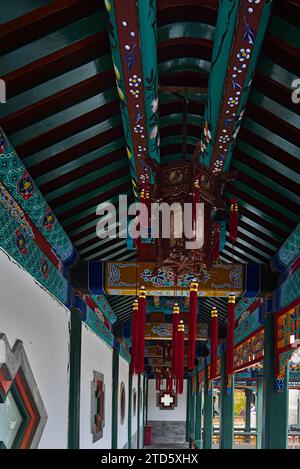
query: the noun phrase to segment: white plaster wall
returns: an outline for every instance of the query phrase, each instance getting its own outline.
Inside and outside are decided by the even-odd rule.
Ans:
[[[112,406],[112,349],[101,340],[89,329],[83,323],[82,328],[81,361],[81,380],[80,403],[80,448],[85,449],[111,449],[111,443]],[[103,437],[94,443],[92,442],[91,425],[91,383],[93,380],[93,371],[96,371],[104,375],[105,393],[105,425],[103,431]]]
[[[186,421],[186,408],[187,388],[187,384],[185,379],[184,384],[183,394],[177,396],[177,407],[172,410],[161,410],[157,407],[156,402],[157,395],[156,386],[156,379],[149,379],[148,386],[148,421]],[[161,389],[165,389],[165,379],[163,381]]]
[[[40,287],[36,284],[31,276],[14,263],[0,250],[0,332],[5,333],[12,348],[17,339],[22,340],[31,368],[48,415],[48,419],[38,448],[67,448],[68,418],[68,403],[69,381],[68,369],[69,355],[69,311],[62,306]]]
[[[118,448],[121,449],[128,446],[128,409],[129,387],[129,366],[127,362],[121,357],[119,359],[119,379],[118,402]],[[124,382],[125,388],[125,418],[123,424],[121,424],[121,398],[120,396],[121,382]]]
[[[135,434],[136,436],[137,430],[137,426],[138,406],[138,377],[135,373],[132,378],[132,392],[134,388],[136,391],[136,413],[134,417],[133,412],[133,400],[131,395],[132,403],[132,418],[131,431],[131,435],[133,438]]]

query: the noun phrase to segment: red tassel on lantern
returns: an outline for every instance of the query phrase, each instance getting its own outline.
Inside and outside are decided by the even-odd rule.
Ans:
[[[194,368],[195,356],[196,333],[197,317],[197,311],[198,289],[198,283],[193,279],[190,286],[190,293],[189,312],[188,335],[188,370],[192,370]]]
[[[160,391],[161,389],[161,373],[160,369],[156,369],[156,391]]]
[[[131,325],[132,323],[132,340],[131,355],[131,359],[132,373],[136,373],[136,367],[137,347],[137,343],[138,339],[137,335],[138,325],[138,321],[139,317],[138,312],[138,302],[136,299],[133,303],[132,320]]]
[[[197,204],[199,204],[200,200],[200,194],[199,181],[197,178],[194,182],[193,202],[192,208],[193,218],[193,226],[196,231],[197,225]]]
[[[230,234],[229,232],[231,242],[233,247],[234,247],[238,236],[238,204],[236,199],[231,199],[230,204],[230,221],[229,219],[230,225]]]
[[[167,393],[171,393],[172,391],[173,386],[173,382],[171,373],[169,369],[167,369],[166,374],[166,389]]]
[[[214,225],[213,232],[213,237],[212,256],[212,262],[215,263],[219,259],[220,243],[220,226],[218,223]]]
[[[211,327],[210,348],[210,380],[214,379],[216,375],[217,368],[217,364],[218,342],[218,315],[217,310],[214,306],[211,312]]]
[[[180,310],[179,309],[178,303],[174,303],[173,308],[172,329],[172,366],[173,374],[176,378],[177,374],[178,354],[177,336],[178,334],[179,314]]]
[[[177,371],[176,390],[177,394],[181,394],[183,393],[184,371],[184,333],[185,335],[184,329],[184,325],[182,320],[180,320],[178,327],[178,334],[177,338],[178,350],[178,367]]]
[[[234,335],[235,313],[235,295],[230,295],[228,301],[227,325],[227,329],[226,352],[226,379],[228,383],[228,377],[233,374],[233,370],[234,348]]]
[[[137,364],[136,369],[137,373],[144,373],[144,361],[145,343],[146,321],[146,294],[145,287],[142,286],[140,289],[138,301],[138,312],[139,320],[138,318],[137,344],[138,342],[136,362]]]

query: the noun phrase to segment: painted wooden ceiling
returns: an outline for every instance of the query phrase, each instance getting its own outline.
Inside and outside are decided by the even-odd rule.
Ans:
[[[0,51],[0,74],[7,84],[7,104],[0,106],[0,123],[76,248],[82,259],[135,260],[135,252],[128,250],[125,239],[101,240],[96,236],[96,206],[102,202],[116,202],[119,194],[126,194],[133,199],[132,187],[109,39],[103,0],[62,0],[58,1],[36,0],[0,1],[1,10]],[[299,179],[300,105],[291,101],[291,84],[300,71],[300,3],[295,0],[275,0],[230,167],[238,170],[238,178],[227,186],[226,198],[238,198],[240,215],[237,244],[233,253],[227,234],[225,247],[221,254],[222,262],[268,262],[299,221]],[[161,164],[182,158],[183,103],[176,91],[188,98],[187,133],[187,155],[191,158],[201,135],[219,6],[217,0],[157,0],[157,43],[158,57],[160,150]],[[111,297],[110,301],[121,322],[131,316],[132,298]],[[203,314],[208,321],[213,299],[201,299]],[[218,299],[221,321],[226,317],[226,306]]]

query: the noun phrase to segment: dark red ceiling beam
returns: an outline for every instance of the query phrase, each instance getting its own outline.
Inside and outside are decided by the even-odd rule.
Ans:
[[[288,122],[280,118],[262,107],[255,104],[249,100],[246,108],[245,117],[249,117],[258,123],[272,131],[277,135],[292,143],[298,147],[300,140],[300,131],[297,127],[293,126]]]
[[[118,161],[123,160],[125,153],[125,148],[123,151],[118,149],[94,160],[85,165],[68,172],[64,172],[61,176],[54,179],[40,186],[40,190],[45,194],[51,193],[53,191],[70,183],[79,179],[85,175],[90,174],[99,169],[103,169],[107,166],[113,163]],[[86,142],[82,142],[81,145],[85,145]]]
[[[275,0],[273,8],[273,12],[281,18],[282,18],[293,24],[299,28],[300,28],[300,4],[299,0]]]
[[[52,157],[35,166],[31,167],[30,172],[33,177],[37,177],[42,175],[65,164],[75,160],[79,157],[96,150],[111,142],[115,140],[123,137],[123,130],[120,124],[120,126],[111,129],[82,142],[77,145],[59,153]]]
[[[252,89],[260,92],[271,99],[294,112],[298,115],[300,113],[299,109],[299,105],[293,102],[291,98],[291,88],[287,88],[281,84],[267,76],[263,73],[257,70],[254,76],[252,84]]]
[[[281,186],[294,193],[300,196],[300,186],[294,181],[286,177],[280,172],[273,169],[258,161],[244,152],[238,149],[236,149],[234,157],[236,161],[243,163],[253,168],[261,174],[269,178],[270,180],[275,182]]]
[[[16,147],[16,151],[21,158],[24,158],[32,154],[42,150],[70,137],[77,133],[96,125],[114,116],[119,113],[119,102],[117,99],[109,103],[71,120],[32,139],[27,141]]]
[[[218,2],[217,0],[158,0],[157,5],[157,17],[158,27],[177,22],[188,21],[197,21],[215,26],[217,20]]]
[[[68,202],[87,194],[92,191],[106,184],[113,183],[114,180],[120,178],[120,169],[113,171],[98,179],[87,184],[85,184],[72,191],[65,194],[51,201],[51,208],[54,209]],[[80,210],[83,210],[92,206],[95,205],[95,198],[92,198],[82,204],[79,203],[78,206],[72,208],[64,212],[64,218],[68,218],[72,216],[76,213],[78,213],[78,208],[80,205]],[[115,190],[115,195],[119,194],[119,189],[117,186]],[[128,181],[130,177],[128,172]]]
[[[240,204],[239,207],[239,212],[242,216],[243,215],[258,225],[263,227],[268,230],[272,233],[273,232],[279,236],[284,240],[286,239],[287,235],[287,233],[279,227],[278,226],[271,223],[265,219],[251,211],[246,208]],[[240,196],[240,195],[245,194],[241,191],[238,191],[238,194],[235,191],[235,194]],[[261,237],[266,236],[263,232],[259,232]],[[254,201],[255,203],[255,199],[251,199]],[[279,216],[277,213],[277,217]],[[282,244],[281,242],[280,245]]]
[[[200,72],[176,72],[170,73],[160,76],[160,85],[170,86],[185,87],[185,88],[194,87],[203,89],[207,90],[209,75],[208,73]]]
[[[36,40],[50,33],[103,9],[103,2],[100,0],[56,0],[43,7],[38,8],[7,23],[1,26],[0,31],[0,56]]]
[[[38,102],[22,109],[2,119],[2,126],[7,134],[13,133],[39,121],[47,117],[57,113],[67,108],[88,98],[96,95],[104,91],[113,85],[114,81],[114,72],[110,69],[109,71],[99,74],[83,81]]]
[[[107,31],[104,31],[93,35],[59,50],[54,53],[42,58],[12,72],[6,75],[1,77],[5,82],[7,87],[7,96],[10,98],[49,80],[63,74],[110,52],[110,48]]]
[[[159,106],[159,116],[161,117],[165,116],[169,116],[170,114],[181,113],[183,112],[183,102],[176,97],[176,100],[167,103]],[[195,114],[201,116],[203,116],[204,113],[205,103],[189,100],[188,105],[188,113]]]
[[[159,43],[158,44],[158,62],[161,62],[176,58],[188,57],[199,58],[210,62],[212,57],[213,41],[207,39],[197,38],[189,38],[183,37],[181,38],[172,39]]]
[[[255,237],[260,239],[263,244],[263,240],[264,241],[270,244],[276,248],[276,249],[280,247],[282,243],[271,237],[267,235],[263,232],[255,228],[244,221],[240,219],[239,222],[239,227],[244,229],[246,231],[251,235],[255,236]],[[242,214],[241,210],[240,211]]]
[[[272,143],[266,140],[261,136],[252,132],[243,126],[242,126],[239,133],[239,139],[244,141],[258,150],[269,156],[273,159],[282,164],[283,164],[290,169],[297,172],[299,168],[299,163],[297,159],[290,154],[283,148],[279,147]]]
[[[167,137],[175,135],[182,135],[182,125],[178,124],[180,125],[174,125],[163,127],[161,127],[160,132],[161,139],[162,138]],[[189,125],[187,127],[187,135],[189,136],[193,136],[199,138],[200,128],[200,116],[199,118],[199,126]]]
[[[284,42],[280,39],[267,33],[262,50],[262,55],[267,57],[277,64],[288,70],[292,72],[298,77],[299,72],[300,54],[300,50],[295,48],[286,42]]]
[[[286,217],[272,208],[245,192],[236,187],[233,183],[228,183],[227,190],[231,192],[236,198],[243,200],[254,207],[263,212],[268,214],[279,221],[287,225],[288,227],[293,228],[295,223],[290,219]],[[284,240],[287,236],[287,233],[279,229],[278,229],[277,225],[272,225],[272,231],[284,233]],[[251,187],[256,187],[256,183],[253,179],[249,182],[245,181],[245,184]],[[252,212],[249,211],[249,216],[254,219]]]
[[[183,152],[182,151],[182,145],[181,143],[178,143],[174,144],[161,146],[160,153],[162,158],[174,154]],[[195,146],[187,144],[187,154],[193,154],[194,152]]]

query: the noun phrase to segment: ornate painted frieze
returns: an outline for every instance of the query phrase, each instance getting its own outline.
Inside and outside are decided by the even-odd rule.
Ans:
[[[114,341],[114,337],[111,331],[107,327],[104,323],[102,318],[96,313],[98,312],[93,310],[88,306],[86,307],[85,317],[83,321],[88,327],[90,329],[102,340],[113,349]]]
[[[294,352],[300,345],[300,307],[298,306],[288,311],[276,316],[276,358],[275,356],[276,364],[277,383],[283,383],[285,374],[285,370],[289,363]]]
[[[284,243],[273,258],[272,263],[275,268],[280,271],[284,271],[299,257],[300,253],[300,222]]]
[[[107,262],[105,266],[105,274],[106,282],[105,289],[108,294],[121,295],[136,295],[137,284],[144,285],[148,296],[174,296],[174,291],[176,291],[176,296],[189,296],[189,286],[194,276],[188,274],[178,275],[176,278],[172,269],[167,268],[157,269],[155,263],[138,262],[140,263],[125,263]],[[225,296],[230,294],[241,295],[244,283],[244,270],[242,265],[238,264],[218,264],[215,270],[206,272],[198,278],[199,288],[198,296]]]
[[[18,217],[16,210],[12,210],[9,205],[7,198],[7,194],[3,189],[4,186],[14,200],[14,204],[17,204],[30,219],[55,252],[64,263],[68,264],[75,255],[75,251],[71,242],[35,184],[33,180],[0,127],[0,139],[3,143],[0,148],[0,180],[3,185],[0,192],[1,205],[11,212],[13,211],[13,216]]]
[[[262,308],[258,307],[248,316],[241,322],[239,324],[235,329],[234,334],[234,343],[235,345],[241,342],[246,338],[251,335],[263,325],[263,318],[261,313],[261,309]]]
[[[1,352],[0,375],[0,447],[4,448],[21,449],[30,449],[37,448],[45,427],[47,420],[47,413],[23,345],[22,340],[17,340],[11,350],[7,337],[4,333],[0,333],[0,348]]]
[[[280,309],[287,307],[288,305],[297,300],[300,296],[300,269],[298,269],[283,282],[279,289],[280,301]]]
[[[0,203],[0,217],[1,221],[0,228],[0,247],[23,268],[32,275],[32,277],[36,280],[56,298],[66,306],[70,306],[70,287],[62,272],[56,268],[53,264],[45,255],[37,245],[30,232],[26,229],[22,232],[22,227],[19,223],[20,220],[18,216],[12,217],[8,213]]]
[[[150,323],[146,323],[146,331],[145,336],[146,340],[154,339],[161,340],[170,340],[172,337],[172,323],[166,323],[152,322]],[[196,333],[197,340],[203,339],[207,339],[208,335],[208,325],[205,323],[201,324],[197,324],[197,328]],[[187,341],[188,335],[188,327],[186,324],[185,329],[185,338]]]

